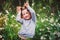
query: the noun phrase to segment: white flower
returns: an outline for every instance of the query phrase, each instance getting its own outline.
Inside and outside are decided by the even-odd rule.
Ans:
[[[32,3],[32,6],[34,6],[34,3]]]
[[[41,17],[41,22],[44,22],[45,20],[46,19],[42,19]]]
[[[9,18],[6,18],[6,20],[9,20]]]
[[[60,15],[59,16],[60,18]]]
[[[9,11],[7,10],[4,11],[8,14],[9,14]]]
[[[57,34],[57,31],[56,31],[52,34]]]
[[[17,27],[18,27],[18,24],[14,25]]]
[[[57,24],[60,28],[60,24],[58,23]]]
[[[41,36],[41,40],[45,40],[46,38],[43,36]]]
[[[56,25],[55,21],[54,24],[55,25]]]
[[[48,30],[51,30],[49,29],[51,28],[47,27]]]
[[[5,24],[6,25],[8,25],[6,21]]]
[[[41,35],[41,39],[44,39],[43,35],[42,37]]]
[[[40,31],[44,31],[46,29],[40,29]]]
[[[60,32],[57,32],[58,37],[60,37]]]
[[[54,15],[54,13],[51,13],[51,15]]]
[[[53,17],[50,19],[50,23],[53,23],[54,22],[54,18]]]
[[[50,32],[50,30],[47,31]]]
[[[2,35],[0,35],[0,38],[2,38]]]
[[[41,35],[41,33],[38,34]]]
[[[56,19],[56,22],[58,22],[58,19]]]
[[[49,37],[50,40],[53,40],[51,39],[53,38]]]
[[[40,16],[38,13],[37,16]]]
[[[4,20],[5,24],[6,26],[7,24],[7,20]]]
[[[11,18],[15,17],[15,15],[12,15]]]
[[[42,11],[41,7],[40,10],[41,11]]]
[[[43,26],[48,26],[46,24]]]
[[[47,21],[48,21],[48,18],[44,19]]]
[[[48,35],[43,35],[46,36]]]
[[[13,27],[13,24],[9,25],[12,27]]]
[[[0,16],[2,13],[3,12],[0,12]]]
[[[11,10],[11,8],[8,9]]]
[[[43,9],[46,9],[46,7],[43,7]]]
[[[53,26],[55,25],[51,24],[49,25]]]

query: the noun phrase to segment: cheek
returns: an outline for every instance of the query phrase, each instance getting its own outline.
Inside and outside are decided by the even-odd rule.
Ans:
[[[30,17],[30,14],[25,15],[29,17]]]
[[[24,17],[22,18],[27,18],[31,16],[27,14],[26,14],[22,16]]]
[[[28,14],[25,14],[24,17],[29,16]]]
[[[32,16],[28,15],[29,18]]]
[[[26,15],[21,16],[24,18],[26,18]]]

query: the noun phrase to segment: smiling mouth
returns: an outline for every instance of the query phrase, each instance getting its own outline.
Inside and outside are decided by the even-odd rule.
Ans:
[[[28,18],[28,16],[24,17],[27,18]]]
[[[25,19],[29,20],[30,18],[31,20],[30,16],[25,16]]]

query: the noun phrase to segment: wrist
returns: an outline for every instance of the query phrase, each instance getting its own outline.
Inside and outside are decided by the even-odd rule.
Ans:
[[[19,11],[16,13],[21,14],[21,12]]]
[[[29,4],[26,8],[30,8]]]

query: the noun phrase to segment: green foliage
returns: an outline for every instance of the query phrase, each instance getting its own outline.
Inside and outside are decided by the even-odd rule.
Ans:
[[[37,16],[37,22],[36,22],[36,32],[35,32],[35,35],[34,38],[31,39],[28,39],[28,40],[55,40],[57,32],[60,32],[60,11],[57,9],[57,13],[58,15],[56,15],[56,13],[51,12],[51,4],[55,2],[53,0],[46,1],[46,0],[38,0],[36,1],[36,0],[34,0],[34,3],[33,3],[34,5],[32,7],[36,11],[36,16]],[[21,26],[20,23],[18,23],[15,19],[16,16],[16,11],[13,5],[10,3],[13,2],[13,0],[10,1],[10,0],[6,0],[6,4],[2,6],[4,6],[3,9],[6,10],[4,11],[6,14],[5,14],[6,15],[5,26],[4,27],[5,28],[2,35],[5,40],[19,40],[19,38],[18,38],[18,31],[19,31],[20,27]],[[9,4],[10,4],[10,5]],[[57,8],[57,7],[56,7]],[[14,11],[13,11],[14,10]],[[5,11],[6,11],[6,12]]]
[[[5,27],[3,28],[5,28],[3,34],[2,34],[5,40],[18,40],[18,31],[20,28],[20,23],[18,23],[15,19],[15,15],[13,15],[10,11],[8,15],[6,14],[7,17],[5,18],[7,19],[5,23]]]
[[[36,2],[39,4],[36,4],[32,7],[35,9],[37,16],[37,22],[36,26],[37,24],[36,29],[36,33],[33,39],[34,40],[57,40],[54,38],[56,38],[55,34],[58,34],[56,33],[60,31],[58,31],[60,27],[59,25],[60,23],[59,21],[58,23],[59,19],[60,21],[59,16],[57,17],[55,14],[57,13],[53,13],[52,14],[50,5],[45,4],[44,5],[42,1],[42,3],[40,2]],[[60,15],[59,11],[58,12]]]

